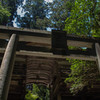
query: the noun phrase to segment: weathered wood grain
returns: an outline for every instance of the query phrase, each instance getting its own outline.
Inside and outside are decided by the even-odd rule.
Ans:
[[[11,77],[13,69],[14,59],[16,51],[16,47],[18,39],[18,36],[16,34],[12,34],[12,35],[5,51],[5,53],[1,64],[0,73],[0,100],[7,100],[8,93],[9,89],[10,81],[11,81]]]

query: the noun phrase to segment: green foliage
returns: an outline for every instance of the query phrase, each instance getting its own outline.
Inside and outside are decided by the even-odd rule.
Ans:
[[[40,92],[38,93],[40,98],[42,99],[40,100],[50,100],[49,96],[50,94],[50,93],[48,88],[44,86],[39,86],[38,85]]]
[[[92,36],[90,35],[94,36],[95,36],[95,35],[100,37],[100,0],[98,0],[98,3],[97,0],[75,0],[75,2],[71,10],[71,14],[70,17],[67,18],[65,22],[66,22],[65,26],[65,30],[68,32],[66,33],[73,34],[81,35]]]
[[[75,34],[81,36],[89,36],[100,37],[100,0],[75,0],[75,4],[74,2],[72,9],[71,10],[70,16],[65,20],[66,24],[65,25],[65,29],[63,30],[66,30],[68,34]],[[71,73],[70,73],[68,78],[66,78],[65,83],[66,81],[67,85],[70,85],[70,90],[73,94],[77,94],[79,91],[84,90],[82,89],[86,86],[88,86],[92,84],[94,80],[96,80],[98,76],[98,72],[97,67],[95,62],[84,61],[80,60],[69,60],[69,63],[70,61],[72,65],[71,66]],[[78,48],[72,47],[69,48],[72,49],[76,49]]]
[[[28,100],[35,100],[39,97],[35,94],[31,93],[31,91],[27,91],[29,92],[25,95],[25,99]]]
[[[33,84],[33,88],[30,92],[30,90],[27,90],[28,92],[25,97],[26,100],[37,100],[35,99],[42,100],[49,100],[49,94],[50,96],[49,89],[47,87],[39,85]]]
[[[8,24],[6,25],[13,26],[13,22],[12,22],[15,18],[16,16],[17,18],[17,10],[18,6],[21,6],[23,1],[24,0],[2,0],[0,1],[3,8],[7,8],[5,9],[10,13],[10,17],[9,17],[8,22],[7,22],[4,24],[2,25]],[[5,17],[6,20],[8,17]],[[4,19],[4,21],[3,24],[5,21]],[[9,14],[7,15],[9,16]]]
[[[50,9],[49,13],[50,11],[50,23],[51,21],[50,27],[55,28],[59,30],[63,30],[65,25],[65,21],[67,17],[68,17],[74,2],[74,0],[53,0],[53,2],[49,4]]]
[[[0,2],[0,23],[1,25],[5,25],[7,23],[9,15],[10,16],[11,15],[7,8],[3,7]]]
[[[46,24],[48,20],[46,16],[47,15],[47,11],[48,11],[47,5],[44,0],[26,0],[26,3],[23,7],[24,11],[26,12],[24,16],[23,17],[19,16],[18,17],[17,21],[20,23],[18,25],[21,27],[29,28],[40,29],[46,29]]]
[[[90,86],[88,87],[92,86],[93,81],[97,81],[96,80],[98,77],[98,72],[96,64],[96,62],[86,61],[79,60],[73,59],[75,60],[66,59],[71,63],[71,67],[70,70],[71,68],[71,73],[70,73],[68,78],[65,79],[66,84],[71,87],[70,88],[71,93],[75,94],[74,95],[78,93],[79,91],[83,90],[85,86]]]

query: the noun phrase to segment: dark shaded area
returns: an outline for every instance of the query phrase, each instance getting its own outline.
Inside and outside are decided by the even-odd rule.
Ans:
[[[58,31],[52,30],[52,50],[54,54],[58,54],[65,55],[67,54],[67,41],[66,32],[62,31]]]

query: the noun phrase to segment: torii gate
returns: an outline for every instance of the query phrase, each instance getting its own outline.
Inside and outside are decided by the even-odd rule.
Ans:
[[[100,41],[99,39],[91,38],[84,38],[76,36],[71,35],[67,35],[66,32],[56,31],[52,31],[52,35],[51,36],[51,32],[45,31],[35,30],[21,29],[10,27],[0,26],[0,39],[9,39],[9,41],[6,50],[4,48],[1,48],[0,52],[4,52],[4,49],[5,51],[4,56],[2,62],[0,70],[0,100],[7,100],[7,98],[9,87],[10,82],[13,68],[14,60],[16,54],[19,55],[32,55],[44,57],[57,58],[69,58],[85,60],[95,61],[98,60],[99,70],[100,72],[100,44],[99,46]],[[31,51],[16,51],[16,49],[18,41],[20,41],[33,42],[33,46],[34,45],[38,44],[37,45],[41,44],[45,47],[50,47],[48,48],[52,50],[51,51],[45,52],[41,52],[41,50],[37,52]],[[68,50],[67,46],[72,46],[83,47],[92,48],[85,51],[74,51]],[[95,56],[95,52],[96,50],[96,54]]]

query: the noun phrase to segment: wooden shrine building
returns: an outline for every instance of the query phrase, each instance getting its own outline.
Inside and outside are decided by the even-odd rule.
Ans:
[[[58,31],[54,31],[50,32],[42,30],[25,29],[19,28],[8,27],[4,26],[0,26],[0,66],[1,64],[0,71],[0,100],[23,100],[25,99],[26,89],[26,85],[34,83],[39,84],[41,84],[49,87],[50,89],[50,99],[53,100],[100,100],[100,82],[94,82],[94,86],[91,90],[82,92],[78,95],[74,96],[70,93],[69,89],[64,82],[65,78],[67,77],[70,72],[70,63],[66,62],[66,58],[79,59],[92,61],[96,61],[98,62],[99,70],[100,72],[100,39],[98,38],[80,37],[72,35],[67,35],[66,32]],[[68,48],[69,46],[82,47],[88,48],[84,51],[78,50],[69,50]]]

